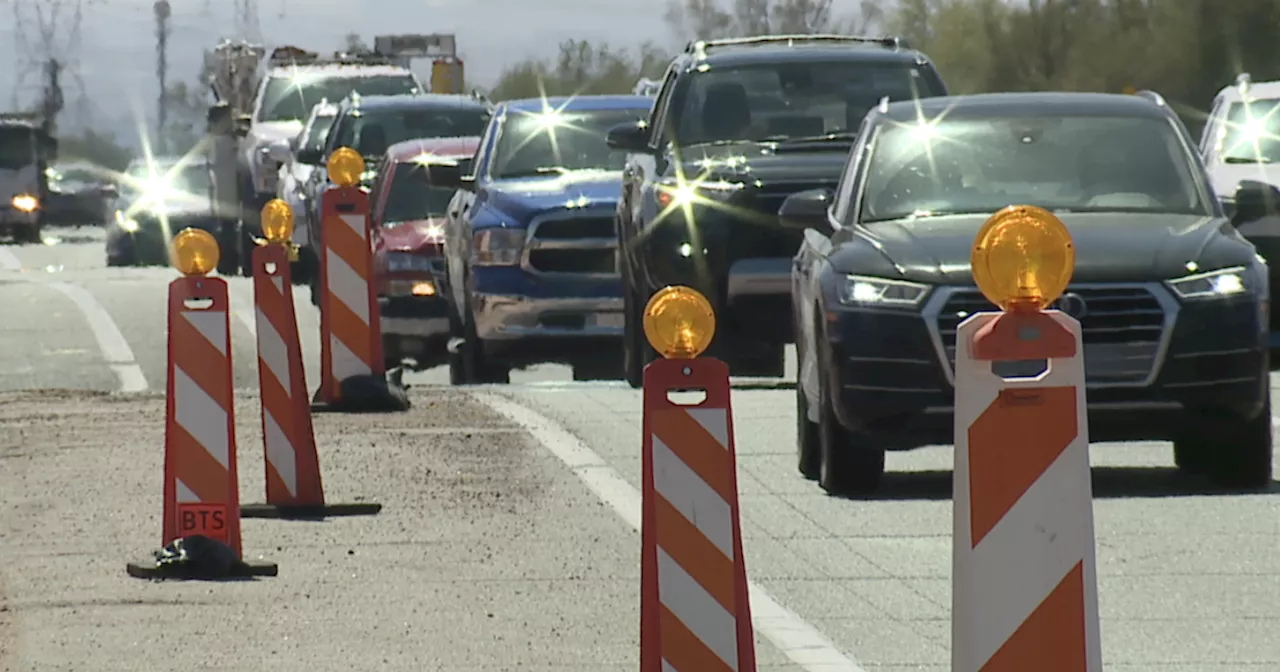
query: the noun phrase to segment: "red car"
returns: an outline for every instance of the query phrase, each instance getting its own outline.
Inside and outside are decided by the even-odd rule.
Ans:
[[[479,143],[479,137],[414,139],[389,147],[377,170],[377,178],[371,186],[373,240],[375,259],[375,280],[378,291],[384,352],[388,367],[399,366],[410,360],[414,368],[425,369],[447,361],[446,348],[449,332],[446,304],[436,289],[433,272],[442,269],[445,215],[455,190],[431,186],[427,165],[434,163],[457,163],[464,174],[470,172],[469,165]]]

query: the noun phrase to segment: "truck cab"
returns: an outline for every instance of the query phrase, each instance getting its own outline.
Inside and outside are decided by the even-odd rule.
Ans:
[[[646,96],[586,96],[567,98],[537,98],[500,103],[473,159],[470,176],[453,176],[459,190],[449,206],[445,240],[446,270],[437,281],[449,303],[452,332],[449,355],[450,379],[454,384],[509,383],[510,370],[546,363],[571,365],[576,381],[621,378],[622,301],[617,268],[617,240],[613,220],[621,188],[624,153],[610,150],[606,143],[607,129],[646,117],[653,101]],[[431,177],[434,185],[448,186],[449,180],[443,169]]]
[[[0,119],[0,236],[8,235],[20,243],[36,243],[41,241],[41,227],[44,222],[49,193],[48,175],[47,170],[57,155],[57,144],[50,130],[37,115],[19,114],[1,114]]]

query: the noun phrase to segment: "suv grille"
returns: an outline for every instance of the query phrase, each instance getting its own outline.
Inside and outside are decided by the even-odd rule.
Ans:
[[[529,272],[541,274],[577,274],[593,276],[609,276],[617,273],[617,239],[612,210],[607,213],[598,210],[593,212],[573,211],[555,213],[535,218],[532,222],[522,265]]]
[[[1082,329],[1087,383],[1091,385],[1139,385],[1144,383],[1156,365],[1165,326],[1165,310],[1158,298],[1146,287],[1132,286],[1069,287],[1067,291],[1080,297],[1086,306],[1083,316],[1077,317]],[[997,310],[976,290],[956,291],[946,302],[937,318],[937,327],[947,358],[947,366],[954,372],[956,328],[961,321],[976,312]]]

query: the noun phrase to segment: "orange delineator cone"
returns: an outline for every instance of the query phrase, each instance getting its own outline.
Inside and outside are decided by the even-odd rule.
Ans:
[[[754,672],[756,667],[747,578],[742,551],[728,365],[713,358],[656,360],[647,366],[644,373],[641,618],[641,671]],[[693,406],[678,405],[669,399],[669,392],[693,389],[705,390],[705,401]]]
[[[1023,313],[978,313],[961,324],[957,330],[954,498],[952,647],[954,672],[1098,672],[1102,671],[1083,352],[1079,322],[1058,311]],[[992,369],[993,362],[1047,360],[1048,372],[1036,377],[1004,379]]]
[[[222,278],[182,277],[170,283],[168,307],[168,361],[167,372],[162,547],[177,539],[199,535],[225,543],[242,560],[235,436],[233,384],[230,349],[227,284]],[[129,564],[129,574],[150,579],[161,575],[155,564]],[[240,570],[253,575],[274,575],[277,567],[271,563],[249,563]]]
[[[241,506],[242,517],[261,518],[303,518],[339,515],[365,515],[378,513],[382,506],[376,503],[326,504],[298,333],[289,262],[289,249],[283,245],[269,244],[256,247],[252,253],[261,408],[266,470],[266,503]]]
[[[341,387],[342,381],[355,376],[382,377],[386,374],[373,265],[373,254],[370,239],[370,197],[359,187],[334,187],[325,190],[321,198],[322,221],[320,270],[321,280],[321,380],[316,400],[335,407],[343,402]]]

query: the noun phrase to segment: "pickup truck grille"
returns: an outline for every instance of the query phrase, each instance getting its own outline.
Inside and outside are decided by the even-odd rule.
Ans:
[[[526,271],[536,274],[568,274],[594,278],[617,275],[617,242],[613,210],[576,210],[553,213],[537,217],[531,222],[522,264]]]
[[[1146,384],[1157,364],[1167,327],[1165,307],[1151,289],[1142,285],[1095,285],[1086,287],[1069,287],[1067,293],[1077,295],[1083,301],[1084,313],[1075,317],[1081,323],[1087,382],[1090,386],[1136,386]],[[957,325],[970,315],[977,312],[997,310],[977,289],[955,290],[947,297],[935,319],[936,329],[945,353],[948,373],[954,371]]]

